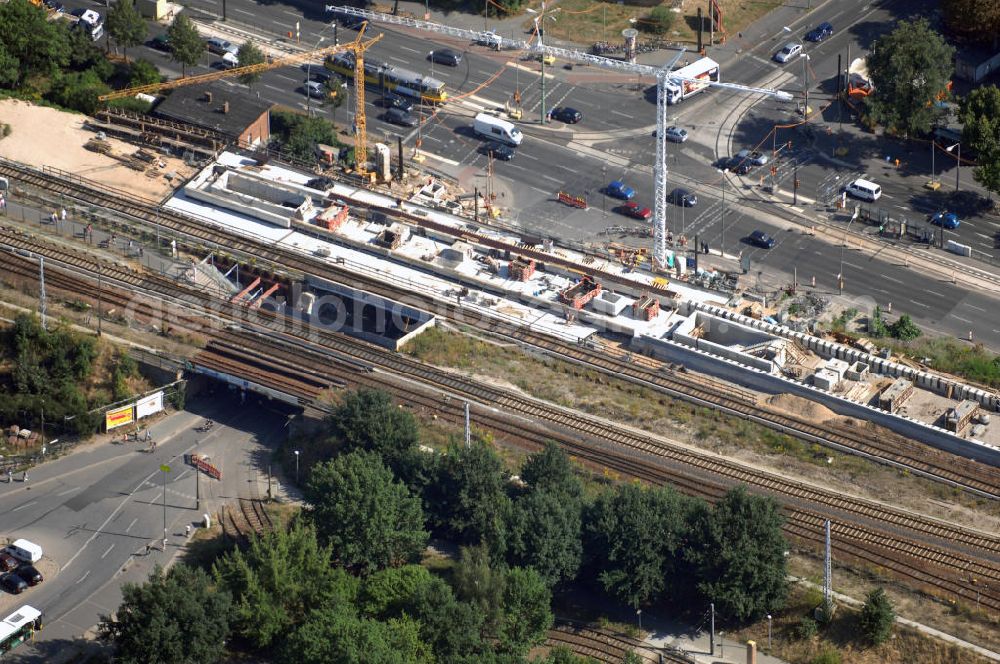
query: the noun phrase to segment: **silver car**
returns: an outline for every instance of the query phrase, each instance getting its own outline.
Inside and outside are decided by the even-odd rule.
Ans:
[[[774,60],[780,63],[787,63],[787,62],[801,53],[803,48],[801,44],[796,42],[790,42],[786,44],[773,56]]]
[[[685,129],[674,126],[670,126],[665,131],[665,136],[669,141],[677,143],[684,143],[688,138],[688,133]]]

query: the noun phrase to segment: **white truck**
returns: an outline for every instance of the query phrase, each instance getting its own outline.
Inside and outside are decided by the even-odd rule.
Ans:
[[[97,41],[104,35],[103,24],[103,19],[99,13],[93,10],[88,9],[80,13],[76,24],[77,28],[83,30],[93,41]]]
[[[696,61],[672,72],[665,84],[666,102],[671,105],[675,104],[709,87],[708,82],[718,82],[720,78],[720,67],[718,63],[706,56]]]
[[[473,128],[475,133],[481,136],[516,147],[520,145],[523,139],[523,135],[519,128],[511,122],[502,119],[486,113],[480,113],[475,116]]]
[[[5,547],[4,551],[21,561],[32,565],[42,559],[43,553],[42,548],[38,545],[24,539],[19,539]]]

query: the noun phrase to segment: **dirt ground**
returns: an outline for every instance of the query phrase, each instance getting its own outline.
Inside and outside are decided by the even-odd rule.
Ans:
[[[175,172],[174,184],[178,184],[195,171],[176,158],[159,155],[164,168],[154,168],[155,177],[132,169],[113,157],[86,150],[83,146],[97,134],[83,127],[87,116],[62,111],[13,99],[0,100],[0,122],[11,126],[10,136],[0,139],[0,157],[40,167],[49,166],[148,198],[161,199],[174,188],[164,175]],[[124,157],[132,155],[138,150],[137,146],[109,137],[113,155]]]

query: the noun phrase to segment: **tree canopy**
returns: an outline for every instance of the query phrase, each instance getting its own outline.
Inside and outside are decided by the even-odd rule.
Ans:
[[[182,76],[186,76],[186,67],[196,65],[204,55],[206,48],[202,39],[192,21],[182,12],[174,18],[166,33],[171,53],[171,59],[182,65]]]
[[[323,540],[332,546],[334,559],[348,568],[366,574],[384,568],[418,560],[427,542],[428,534],[424,529],[424,516],[419,499],[412,495],[407,487],[395,480],[392,473],[375,453],[354,451],[313,467],[305,491],[305,497],[310,506],[312,517]]]
[[[208,664],[219,661],[224,653],[224,643],[229,631],[230,597],[229,592],[215,590],[208,575],[202,570],[179,564],[172,567],[166,574],[158,567],[143,585],[125,584],[122,589],[123,599],[114,617],[102,616],[100,631],[101,637],[114,643],[116,654],[115,661],[125,664],[187,664],[194,662]]]
[[[388,466],[395,468],[396,462],[403,454],[415,448],[418,442],[418,430],[416,421],[411,412],[397,407],[387,392],[371,389],[361,389],[347,393],[327,419],[331,434],[342,446],[343,451],[364,450],[376,452]]]
[[[265,55],[261,49],[251,40],[247,40],[239,47],[237,55],[239,66],[241,67],[264,63],[266,59]],[[261,72],[241,74],[239,78],[240,82],[250,88],[261,79]]]
[[[553,624],[553,616],[551,610],[551,592],[538,572],[531,568],[520,568],[514,567],[506,575],[504,586],[503,611],[498,636],[498,644],[503,651],[523,655],[533,646],[543,642],[547,631]]]
[[[993,85],[974,88],[961,104],[961,120],[963,124],[962,142],[978,155],[976,166],[973,171],[974,179],[991,193],[1000,192],[1000,89]]]
[[[133,0],[117,0],[108,11],[106,23],[107,30],[118,46],[122,46],[123,54],[127,57],[127,49],[143,42],[149,33],[147,23],[135,6]]]
[[[316,610],[291,635],[281,651],[281,661],[288,664],[364,664],[371,662],[390,664],[432,664],[435,660],[429,648],[420,638],[420,624],[405,616],[384,621],[373,620],[360,617],[348,610]]]
[[[895,621],[895,610],[883,588],[878,587],[868,593],[866,599],[859,616],[861,628],[866,638],[870,640],[873,644],[878,645],[886,641],[891,634],[893,625]]]
[[[971,41],[989,44],[995,48],[1000,37],[1000,4],[993,0],[941,0],[941,6],[946,24],[951,31],[960,36]]]
[[[701,509],[696,512],[689,534],[691,546],[688,550],[689,559],[694,563],[698,589],[707,600],[713,601],[720,616],[741,621],[760,617],[783,606],[787,592],[786,544],[782,531],[783,518],[778,505],[772,498],[749,494],[742,486],[729,491],[712,509]]]
[[[0,5],[0,48],[6,55],[0,59],[0,64],[5,64],[7,68],[0,76],[18,87],[30,76],[36,75],[51,77],[68,64],[69,51],[68,47],[69,35],[68,25],[62,21],[49,21],[45,9],[34,5],[26,0],[11,0]]]
[[[513,503],[511,521],[508,530],[508,556],[514,564],[533,567],[550,588],[575,578],[581,562],[582,554],[581,527],[581,501],[553,491],[537,490],[519,498]]]
[[[954,49],[945,42],[941,35],[934,31],[926,19],[920,18],[914,21],[900,21],[892,32],[875,40],[867,59],[867,67],[876,92],[864,99],[873,119],[890,129],[907,136],[918,135],[928,133],[940,112],[932,102],[941,94],[947,94],[946,86],[954,71],[953,64]]]

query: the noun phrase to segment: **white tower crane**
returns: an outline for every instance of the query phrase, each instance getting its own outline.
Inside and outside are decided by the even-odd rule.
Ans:
[[[665,86],[669,80],[678,85],[689,82],[753,94],[772,96],[781,101],[792,101],[792,93],[768,88],[760,88],[738,84],[681,77],[669,71],[676,60],[663,67],[637,64],[589,54],[574,50],[543,45],[540,38],[534,43],[522,40],[506,39],[493,32],[467,30],[415,19],[402,17],[346,6],[336,6],[326,5],[326,10],[384,23],[431,31],[481,43],[494,44],[503,49],[533,51],[540,54],[580,62],[613,70],[655,78],[657,82],[656,149],[654,168],[654,235],[653,258],[654,269],[663,269],[667,264],[667,221],[666,217],[667,141],[665,131],[667,124],[667,105]]]

